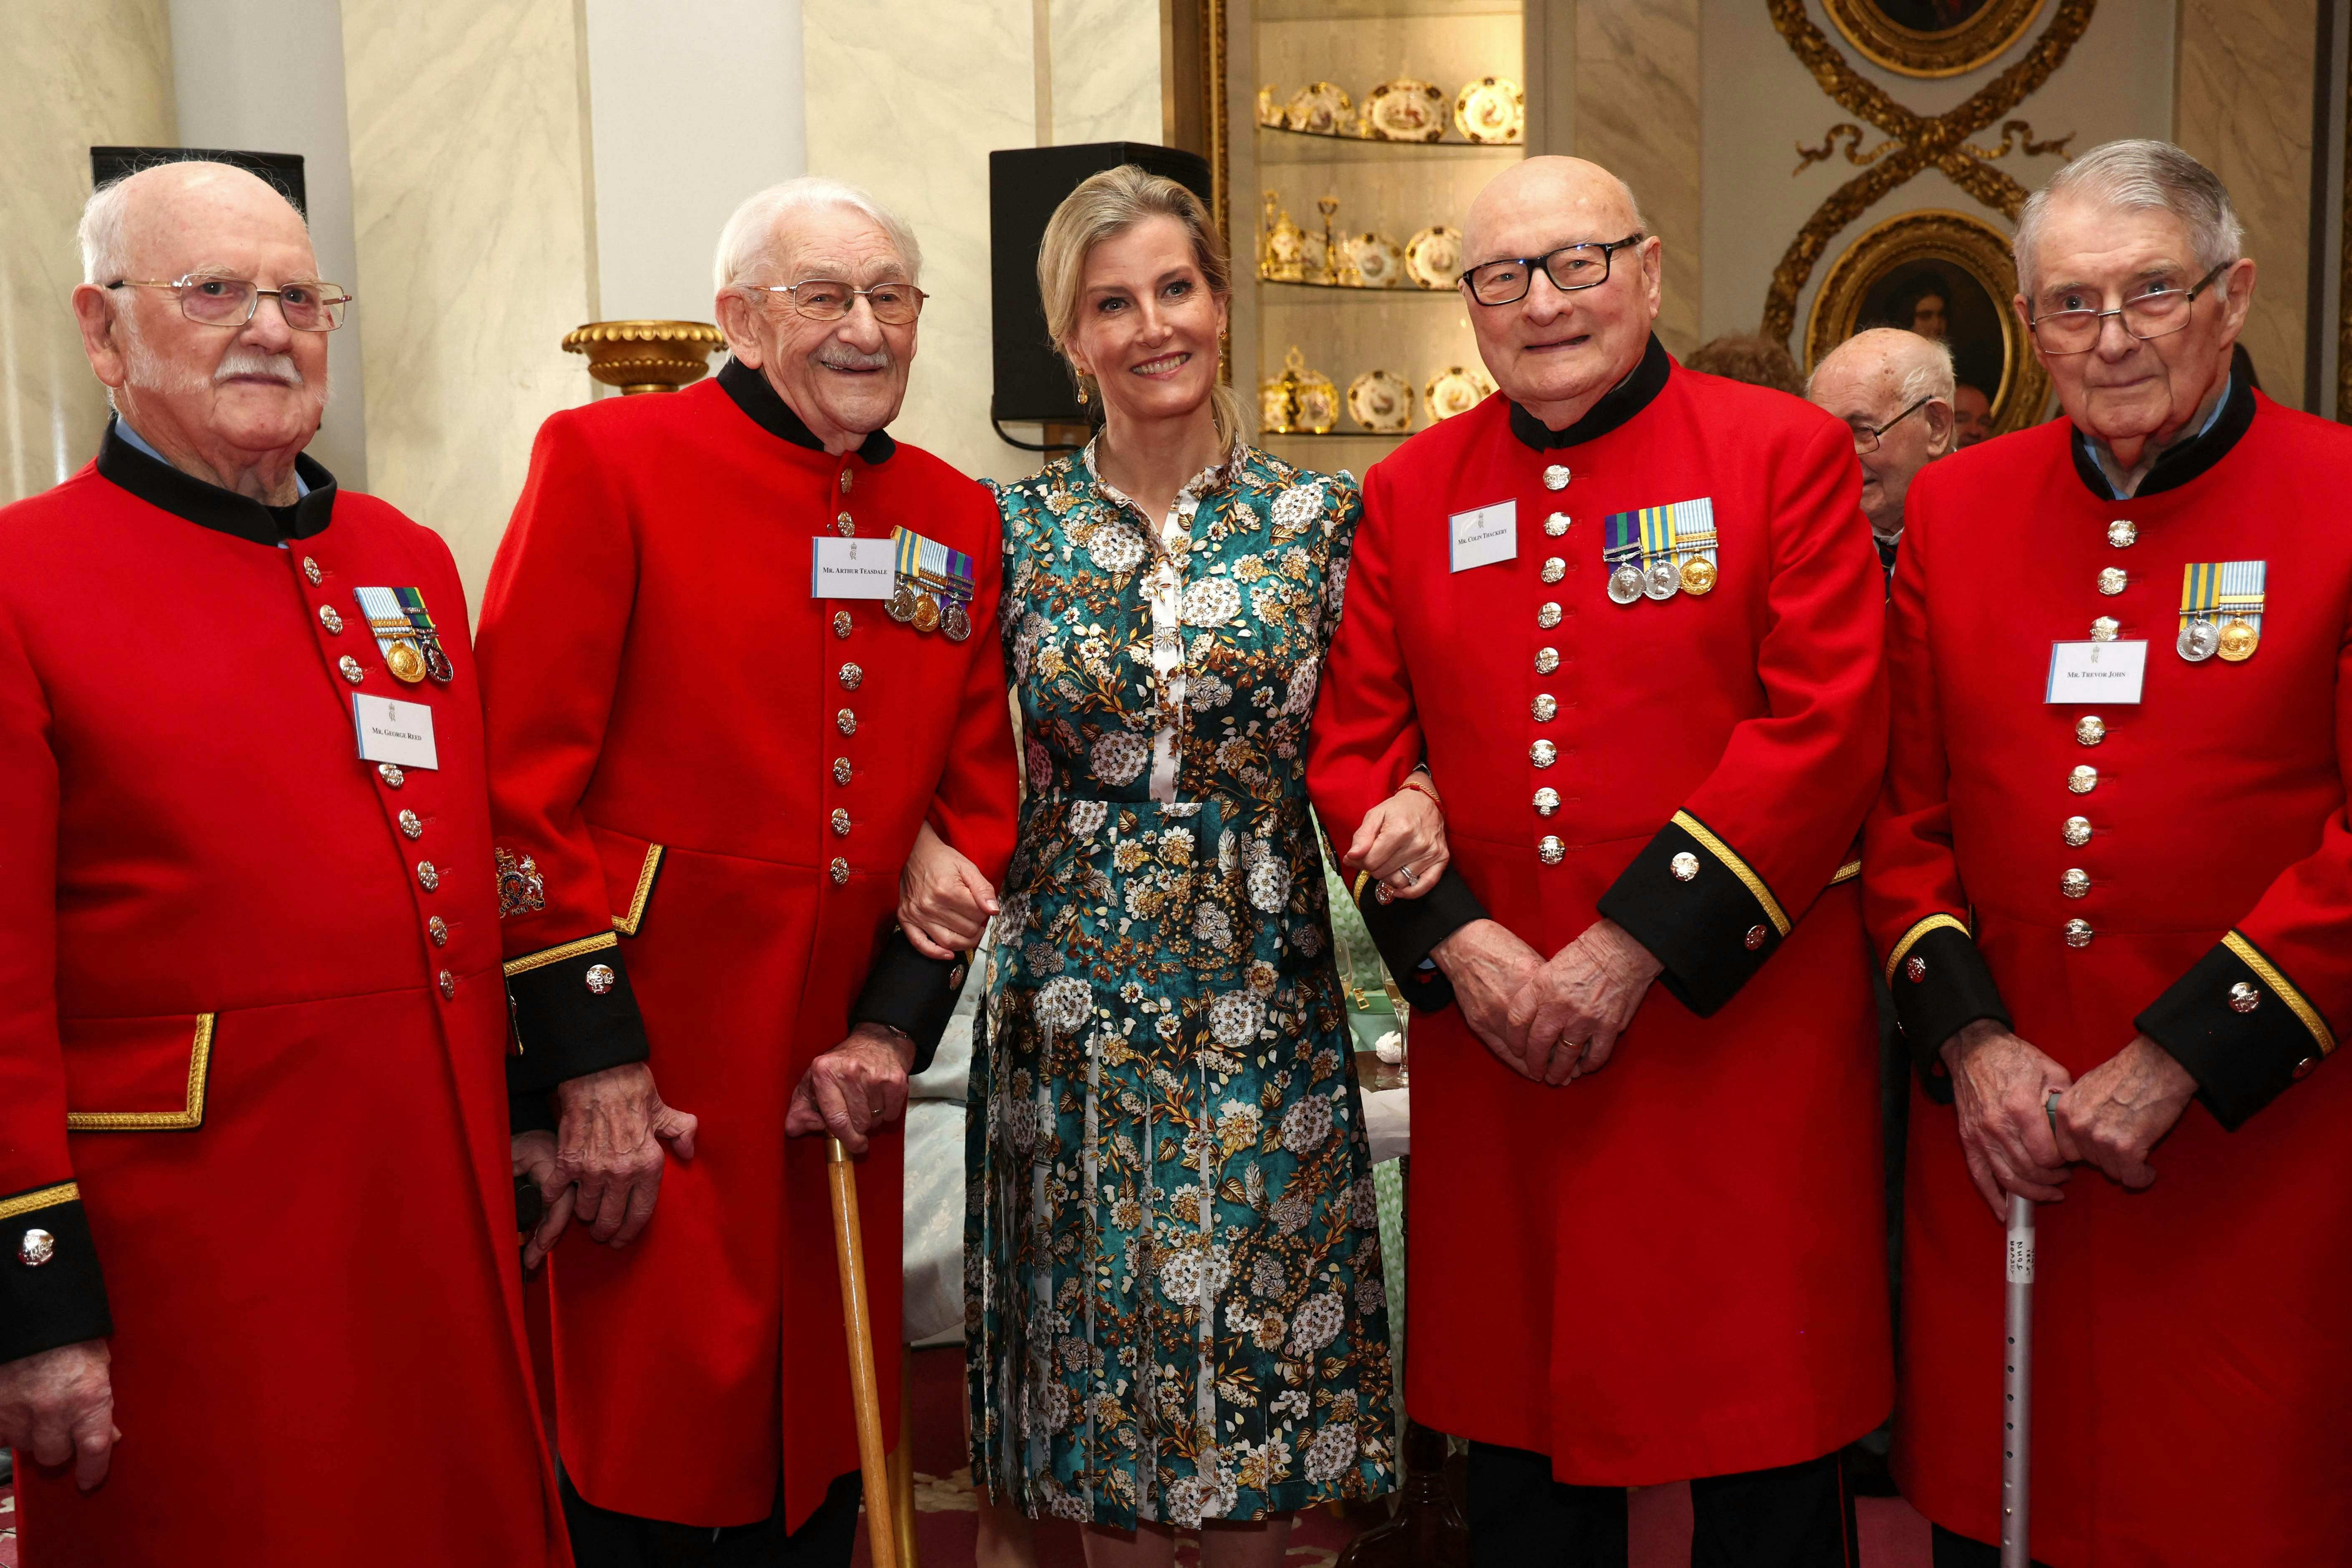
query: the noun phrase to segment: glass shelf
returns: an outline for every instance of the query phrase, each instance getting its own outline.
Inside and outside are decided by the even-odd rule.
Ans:
[[[1456,161],[1517,160],[1526,155],[1523,142],[1485,143],[1453,140],[1433,142],[1393,141],[1293,131],[1258,125],[1257,161],[1261,166],[1391,161],[1397,156]]]
[[[1354,19],[1415,18],[1454,18],[1476,16],[1518,16],[1523,10],[1519,0],[1257,0],[1254,18],[1260,23],[1307,22],[1319,23]]]

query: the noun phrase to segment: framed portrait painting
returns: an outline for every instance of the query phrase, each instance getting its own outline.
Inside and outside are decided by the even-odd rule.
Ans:
[[[1822,0],[1827,16],[1859,53],[1883,67],[1909,76],[1933,78],[1959,74],[1989,63],[2014,44],[2031,26],[2045,0]]]

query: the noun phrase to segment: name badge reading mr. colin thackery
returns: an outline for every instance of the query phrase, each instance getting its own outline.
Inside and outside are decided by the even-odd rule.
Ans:
[[[2053,704],[2137,705],[2141,701],[2148,643],[2145,640],[2054,642],[2044,701]]]
[[[1507,501],[1450,515],[1450,570],[1454,572],[1516,559],[1516,500]]]

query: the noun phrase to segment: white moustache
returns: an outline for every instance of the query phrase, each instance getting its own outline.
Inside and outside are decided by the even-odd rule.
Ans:
[[[895,362],[887,350],[877,350],[871,353],[864,353],[843,348],[829,348],[818,354],[818,362],[826,367],[838,370],[887,370]]]
[[[265,379],[299,388],[304,384],[304,377],[290,356],[283,353],[268,354],[240,347],[231,347],[224,356],[212,379],[215,385],[241,376]]]

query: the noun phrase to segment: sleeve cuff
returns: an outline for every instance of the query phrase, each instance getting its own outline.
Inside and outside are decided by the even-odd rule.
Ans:
[[[2233,1131],[2292,1084],[2308,1074],[2336,1046],[2331,1028],[2315,1008],[2242,933],[2232,930],[2135,1021],[2137,1028],[2167,1051],[2199,1082],[2199,1097],[2224,1127]]]
[[[1687,811],[1677,811],[1599,900],[1598,912],[1622,926],[1664,966],[1659,982],[1700,1018],[1717,1012],[1759,969],[1790,931],[1790,921],[1764,882],[1740,856]]]
[[[1409,1007],[1415,1011],[1435,1011],[1453,1003],[1453,986],[1431,957],[1435,946],[1464,926],[1490,915],[1465,881],[1449,864],[1433,887],[1418,898],[1384,900],[1367,873],[1357,875],[1351,892],[1366,929]]]
[[[516,1048],[507,1061],[509,1095],[547,1091],[559,1082],[649,1057],[649,1044],[614,934],[607,932],[509,960],[504,967]]]
[[[849,1015],[850,1024],[875,1023],[897,1030],[911,1038],[917,1048],[909,1076],[921,1073],[930,1065],[969,975],[971,955],[943,960],[931,958],[918,951],[901,929],[894,929],[875,958],[864,986]]]
[[[0,1364],[71,1344],[108,1337],[113,1332],[102,1276],[77,1184],[67,1182],[0,1198]]]
[[[1916,922],[1895,945],[1883,970],[1894,998],[1897,1019],[1910,1057],[1930,1095],[1940,1103],[1950,1102],[1951,1091],[1941,1064],[1940,1046],[1968,1023],[1990,1019],[2008,1029],[2013,1023],[1992,977],[1964,921],[1951,914],[1938,913]]]

